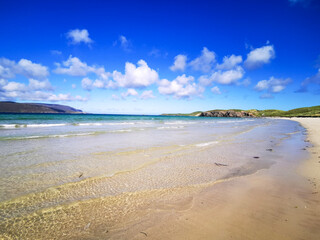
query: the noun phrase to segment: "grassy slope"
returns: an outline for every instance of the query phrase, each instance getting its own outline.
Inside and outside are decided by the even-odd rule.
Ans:
[[[288,111],[276,110],[277,109],[259,110],[253,109],[249,110],[245,110],[243,111],[249,112],[253,113],[255,116],[260,117],[320,117],[320,105],[318,106],[308,107],[293,109]],[[197,111],[189,114],[164,114],[162,115],[182,116],[195,116],[200,113],[201,113],[201,111]],[[215,110],[209,110],[212,111],[228,111],[226,110],[217,109]],[[231,109],[229,110],[238,111],[242,111],[244,110],[239,109]]]

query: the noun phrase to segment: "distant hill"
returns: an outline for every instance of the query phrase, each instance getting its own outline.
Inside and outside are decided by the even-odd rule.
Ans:
[[[0,113],[83,113],[81,110],[73,108],[68,106],[56,104],[33,103],[19,103],[8,101],[2,101],[4,102],[0,102]]]
[[[161,115],[178,116],[188,116],[211,117],[320,117],[320,105],[318,106],[299,108],[293,109],[288,111],[276,110],[277,109],[257,110],[256,109],[246,110],[237,109],[223,110],[219,109],[201,112],[201,111],[194,112],[189,114],[163,114]]]

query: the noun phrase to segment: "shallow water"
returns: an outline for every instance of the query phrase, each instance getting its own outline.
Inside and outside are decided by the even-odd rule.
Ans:
[[[269,168],[286,155],[285,142],[294,135],[295,143],[300,151],[303,140],[303,128],[296,122],[282,120],[260,119],[208,118],[184,117],[92,115],[26,115],[0,115],[0,236],[19,238],[76,238],[88,233],[87,238],[96,238],[110,234],[109,229],[125,229],[123,225],[127,220],[139,222],[139,215],[135,213],[147,208],[152,202],[165,201],[164,208],[176,208],[170,202],[188,201],[188,196],[201,187],[232,178],[253,174],[260,170]]]

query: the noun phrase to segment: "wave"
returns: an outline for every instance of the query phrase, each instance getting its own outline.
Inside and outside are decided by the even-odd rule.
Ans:
[[[118,129],[120,130],[115,130],[109,132],[115,133],[120,132],[132,132],[132,130],[130,129]]]
[[[60,123],[62,124],[4,124],[0,125],[1,128],[16,128],[29,127],[33,128],[44,127],[56,127],[65,126],[68,124],[64,123]]]
[[[203,147],[211,145],[216,144],[219,142],[217,141],[210,141],[212,142],[207,142],[196,144],[195,146],[199,147]]]
[[[43,124],[2,124],[1,123],[0,128],[21,128],[25,127],[32,128],[48,127],[52,127],[71,126],[101,126],[108,125],[112,126],[119,125],[133,125],[138,123],[132,122],[101,122],[103,123],[95,122],[88,123],[57,123],[47,124],[49,123]]]
[[[164,122],[164,124],[169,125],[174,125],[189,124],[197,124],[200,122],[196,122],[192,121],[193,122],[189,121],[174,121],[170,122]]]
[[[51,138],[58,138],[71,137],[82,136],[95,135],[99,133],[97,132],[89,132],[87,133],[80,133],[68,134],[64,134],[46,135],[41,135],[25,136],[13,137],[1,138],[1,140],[21,140],[34,139]]]
[[[170,126],[168,127],[160,127],[156,128],[161,130],[162,129],[181,129],[185,127],[183,126]]]

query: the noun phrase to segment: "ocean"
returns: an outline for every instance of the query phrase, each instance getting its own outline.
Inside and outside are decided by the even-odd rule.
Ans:
[[[298,161],[301,149],[304,144],[304,129],[296,122],[285,120],[262,118],[217,118],[193,117],[75,114],[0,114],[0,238],[26,239],[73,238],[121,238],[121,232],[126,231],[130,224],[137,224],[141,219],[135,213],[147,209],[153,203],[162,199],[164,205],[182,197],[178,193],[182,191],[189,194],[196,189],[234,178],[248,175],[274,167],[281,161]],[[286,159],[287,149],[291,149],[290,156],[295,155],[293,149],[297,149],[296,159]],[[288,144],[294,144],[295,148],[288,148]]]

